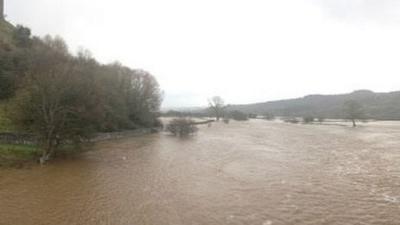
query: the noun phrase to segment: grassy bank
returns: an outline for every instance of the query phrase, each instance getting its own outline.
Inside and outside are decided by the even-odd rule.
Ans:
[[[14,126],[13,126],[11,121],[6,117],[6,103],[4,102],[0,102],[0,132],[10,132],[15,131]]]
[[[0,144],[0,167],[19,166],[21,166],[26,163],[31,161],[33,162],[38,156],[38,151],[39,153],[37,146],[31,145],[24,145],[4,144]]]
[[[41,149],[36,145],[12,144],[0,144],[0,167],[10,167],[21,168],[27,165],[37,164],[38,160],[41,155]],[[63,159],[67,158],[74,157],[84,152],[92,150],[93,143],[83,143],[79,145],[68,144],[60,146],[57,150],[53,157],[59,159]]]
[[[0,167],[15,167],[13,166],[19,167],[28,162],[35,161],[38,155],[38,150],[37,146],[32,145],[12,144],[0,144]],[[6,103],[0,101],[0,132],[11,132],[15,130],[12,125],[11,121],[7,118],[5,114]]]

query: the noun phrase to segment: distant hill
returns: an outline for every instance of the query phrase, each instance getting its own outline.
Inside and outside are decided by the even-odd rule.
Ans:
[[[370,119],[393,120],[400,120],[400,91],[385,93],[377,93],[367,90],[359,90],[348,94],[330,95],[311,95],[300,98],[259,103],[242,105],[233,105],[229,106],[228,110],[238,110],[247,113],[255,113],[261,115],[268,112],[278,116],[310,116],[328,118],[343,118],[344,115],[343,108],[344,103],[349,100],[354,100],[360,103],[363,107],[366,114]]]

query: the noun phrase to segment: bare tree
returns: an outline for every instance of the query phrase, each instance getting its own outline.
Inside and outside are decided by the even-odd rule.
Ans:
[[[223,118],[224,110],[226,107],[224,103],[224,100],[219,96],[214,96],[214,97],[208,100],[210,109],[212,110],[215,116],[217,121],[219,121],[222,116]]]
[[[24,80],[25,86],[18,91],[15,101],[15,106],[11,118],[15,124],[25,131],[31,132],[37,136],[42,150],[41,163],[46,162],[54,154],[56,149],[66,140],[77,142],[87,134],[91,133],[92,129],[90,122],[93,115],[89,111],[86,103],[90,102],[94,99],[88,97],[87,91],[81,78],[77,72],[77,64],[69,54],[65,42],[59,38],[52,38],[48,36],[41,41],[37,40],[32,55],[32,65],[30,71],[26,76]]]
[[[344,102],[344,108],[345,118],[351,120],[354,128],[355,126],[356,128],[356,120],[360,120],[365,118],[365,116],[362,105],[356,101],[352,100],[351,100]]]

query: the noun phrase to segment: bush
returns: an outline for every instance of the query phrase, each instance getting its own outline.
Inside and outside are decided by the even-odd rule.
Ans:
[[[224,119],[223,117],[223,121],[225,124],[229,124],[230,123],[230,119],[226,117]]]
[[[306,123],[310,123],[314,122],[314,117],[310,116],[307,116],[303,117],[303,122]]]
[[[248,113],[248,118],[254,119],[257,118],[258,115],[256,114],[250,113],[249,115]]]
[[[271,113],[265,113],[263,117],[263,119],[267,120],[271,120],[270,121],[275,119],[275,116]]]
[[[182,136],[180,137],[187,136],[196,132],[197,132],[198,128],[194,125],[194,121],[190,119],[182,118],[177,118],[179,119],[174,119],[170,122],[169,123],[166,128],[169,132],[176,136]]]
[[[284,122],[289,123],[291,123],[296,124],[300,122],[297,118],[293,117],[294,118],[286,118],[285,117]]]
[[[246,114],[242,112],[238,111],[235,111],[231,112],[231,114],[232,119],[233,119],[237,121],[244,121],[248,120],[248,118]]]

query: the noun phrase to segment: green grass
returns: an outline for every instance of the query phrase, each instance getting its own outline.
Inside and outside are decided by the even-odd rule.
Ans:
[[[38,156],[39,154],[39,150],[37,146],[32,145],[10,144],[0,144],[0,167],[3,166],[19,166],[26,162],[30,161],[34,161]]]
[[[6,154],[18,156],[23,157],[30,157],[35,154],[36,154],[38,150],[37,146],[33,145],[12,144],[11,144],[0,144],[0,154],[2,155]]]
[[[30,165],[39,159],[41,153],[41,149],[36,145],[12,144],[0,144],[0,167],[15,167],[20,168],[26,165]],[[84,152],[92,150],[93,143],[86,143],[78,146],[70,144],[63,145],[58,148],[54,157],[60,159],[71,157],[78,155]]]

